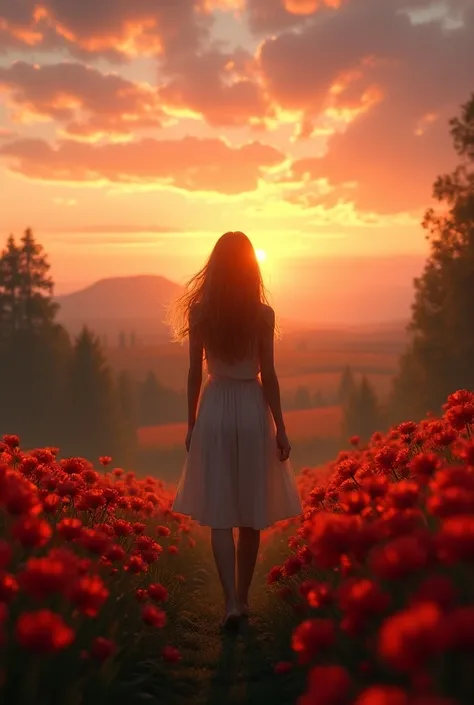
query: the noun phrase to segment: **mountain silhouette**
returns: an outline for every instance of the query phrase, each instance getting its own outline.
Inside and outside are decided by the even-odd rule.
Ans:
[[[182,293],[182,286],[163,277],[155,275],[138,275],[102,279],[85,288],[72,293],[56,297],[56,301],[60,306],[57,318],[73,336],[86,324],[99,336],[116,336],[122,332],[129,334],[133,332],[143,342],[163,342],[169,339],[169,330],[163,322],[167,306]],[[115,345],[117,341],[111,340],[111,344]]]

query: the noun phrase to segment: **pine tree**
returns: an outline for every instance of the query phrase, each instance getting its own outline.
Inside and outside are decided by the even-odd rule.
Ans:
[[[49,274],[50,266],[42,245],[36,242],[31,229],[27,229],[17,245],[13,235],[8,238],[5,248],[0,256],[0,323],[1,339],[8,338],[18,331],[24,331],[29,332],[53,324],[59,306],[53,300],[53,281]]]
[[[70,431],[67,441],[67,454],[82,455],[95,462],[100,455],[111,455],[117,464],[123,461],[123,440],[120,434],[122,421],[113,377],[102,351],[99,339],[85,326],[75,341],[70,371],[69,404],[68,424]]]
[[[326,406],[325,400],[323,395],[321,389],[317,389],[319,390],[316,390],[313,396],[313,407],[318,408]]]
[[[451,134],[460,162],[453,173],[438,177],[434,185],[434,197],[442,204],[439,212],[433,209],[427,211],[423,223],[430,246],[430,253],[421,276],[415,280],[415,295],[410,326],[411,340],[407,351],[401,360],[391,399],[391,415],[396,418],[405,417],[422,418],[427,411],[439,412],[448,394],[459,388],[474,388],[474,327],[472,321],[474,305],[474,96],[462,107],[460,117],[451,120]]]
[[[380,430],[381,418],[381,413],[376,393],[367,378],[363,376],[359,384],[355,386],[349,398],[344,407],[344,411],[342,425],[342,436],[345,441],[351,436],[356,435],[367,441],[375,431]]]
[[[117,385],[117,394],[122,430],[121,434],[125,441],[123,450],[126,464],[133,467],[136,464],[138,448],[137,425],[137,407],[134,387],[129,371],[121,371],[118,376]]]
[[[342,372],[337,394],[338,403],[342,405],[347,404],[353,393],[356,387],[353,373],[350,365],[346,365]]]
[[[295,409],[307,409],[311,407],[311,396],[309,390],[306,386],[299,386],[296,391],[295,398]]]
[[[59,445],[61,439],[57,425],[61,418],[61,405],[64,397],[67,369],[70,352],[69,336],[63,328],[54,321],[58,306],[53,300],[53,282],[49,274],[50,265],[42,246],[36,242],[31,230],[26,230],[19,243],[10,235],[0,258],[0,385],[3,397],[7,402],[0,406],[0,425],[2,430],[18,433],[25,447],[48,444]]]
[[[147,426],[159,423],[160,415],[161,388],[154,372],[150,370],[147,374],[145,380],[139,385],[139,408],[138,413],[139,425]]]

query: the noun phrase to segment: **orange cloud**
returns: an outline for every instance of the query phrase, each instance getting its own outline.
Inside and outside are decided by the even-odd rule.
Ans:
[[[145,139],[131,143],[94,145],[72,141],[62,141],[54,147],[44,141],[31,139],[19,140],[0,147],[0,156],[5,157],[11,170],[32,179],[74,182],[89,182],[104,181],[133,184],[164,184],[191,191],[211,191],[228,195],[246,192],[256,189],[265,169],[283,162],[285,155],[277,149],[259,142],[248,143],[234,149],[221,139],[202,139],[187,137],[180,140],[165,140]]]
[[[283,0],[283,7],[288,12],[295,15],[302,15],[304,16],[313,14],[322,6],[326,5],[327,7],[336,8],[340,7],[341,0]]]
[[[204,10],[203,0],[180,0],[176,2],[158,3],[154,0],[101,0],[97,2],[78,2],[74,0],[25,0],[20,3],[3,3],[0,9],[0,38],[11,45],[25,44],[46,50],[67,47],[73,55],[101,55],[113,58],[163,54],[186,48],[196,49],[209,26],[208,15]]]
[[[79,63],[67,62],[40,66],[17,61],[8,68],[0,68],[0,89],[7,92],[10,103],[16,111],[16,119],[22,122],[22,117],[27,116],[29,121],[46,119],[55,120],[63,124],[67,133],[89,138],[106,133],[116,135],[131,134],[135,129],[160,126],[165,116],[156,89],[146,84],[133,83],[115,74],[103,74],[99,71]]]

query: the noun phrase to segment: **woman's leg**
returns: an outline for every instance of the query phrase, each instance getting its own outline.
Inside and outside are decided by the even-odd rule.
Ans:
[[[226,615],[239,613],[238,606],[235,583],[235,547],[232,529],[211,529],[211,543],[214,557],[220,580],[223,589],[225,601]]]
[[[249,527],[240,527],[237,548],[237,571],[238,575],[237,582],[237,598],[241,611],[246,612],[248,609],[248,594],[254,573],[260,542],[260,531],[254,529]]]

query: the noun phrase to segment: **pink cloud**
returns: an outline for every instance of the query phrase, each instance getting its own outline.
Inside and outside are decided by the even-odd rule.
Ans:
[[[257,186],[263,168],[281,163],[286,156],[273,147],[257,142],[248,143],[234,149],[221,139],[202,139],[187,137],[177,141],[146,139],[134,143],[94,145],[72,141],[63,141],[54,147],[44,141],[31,139],[19,140],[0,147],[0,156],[5,157],[11,170],[36,179],[81,182],[104,180],[120,183],[152,184],[161,182],[191,191],[212,191],[224,194],[237,194],[254,190]]]
[[[177,108],[186,108],[202,115],[210,126],[233,126],[246,125],[252,122],[263,125],[265,118],[274,115],[274,111],[257,79],[255,59],[244,51],[226,53],[216,50],[211,50],[196,56],[184,55],[178,59],[164,63],[162,69],[167,78],[160,90],[160,95],[166,105]]]
[[[357,187],[351,192],[358,208],[393,212],[424,207],[431,196],[431,185],[438,172],[451,167],[454,155],[449,134],[448,119],[459,111],[459,105],[467,99],[473,87],[470,66],[474,64],[474,7],[466,5],[463,25],[447,31],[438,20],[414,25],[407,14],[398,12],[402,3],[382,3],[375,0],[343,3],[338,11],[321,13],[320,21],[306,24],[296,33],[286,32],[263,43],[260,54],[262,78],[272,99],[282,106],[301,111],[304,133],[309,136],[322,120],[334,126],[324,157],[317,155],[295,161],[291,170],[295,180],[328,178],[332,185],[343,187],[349,182]]]

